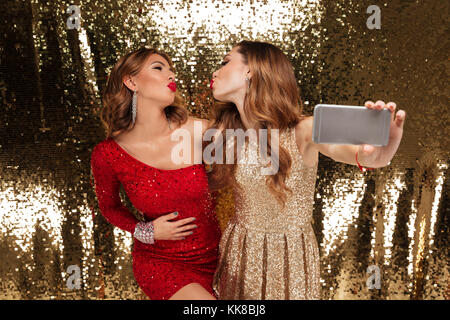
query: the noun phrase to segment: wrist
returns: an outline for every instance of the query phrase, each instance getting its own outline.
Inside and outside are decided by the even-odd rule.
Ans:
[[[136,224],[133,236],[140,241],[147,244],[154,244],[155,241],[154,236],[154,230],[153,221],[148,221],[150,222],[139,222]]]
[[[375,169],[376,168],[371,168],[362,166],[358,160],[358,150],[355,155],[356,161],[356,162],[358,166],[361,171],[361,172],[365,172],[366,171]],[[361,160],[360,158],[359,160]]]

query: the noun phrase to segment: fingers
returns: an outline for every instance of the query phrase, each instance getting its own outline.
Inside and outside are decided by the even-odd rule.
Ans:
[[[399,110],[396,115],[395,121],[396,125],[402,128],[404,124],[406,116],[406,112],[403,110]]]
[[[403,126],[406,116],[406,112],[403,110],[399,110],[396,115],[396,112],[395,114],[396,107],[396,103],[394,102],[388,102],[386,105],[383,101],[379,100],[377,102],[373,103],[373,102],[369,100],[365,102],[365,107],[371,109],[381,110],[385,108],[389,110],[391,113],[391,121],[395,121],[395,124],[400,127],[404,127]]]
[[[189,218],[181,219],[181,220],[174,222],[174,226],[177,227],[179,227],[185,225],[185,224],[193,222],[193,221],[197,219],[195,217],[191,217]]]
[[[169,240],[185,240],[187,236],[191,235],[194,233],[191,231],[185,231],[187,232],[178,233],[172,238]]]
[[[392,102],[390,102],[386,104],[386,106],[389,110],[394,111],[395,111],[396,107],[396,103]]]
[[[186,237],[193,234],[193,232],[191,231],[186,231],[188,232],[179,233],[175,236],[179,237]]]
[[[181,227],[180,226],[177,230],[177,232],[182,232],[187,230],[191,230],[197,228],[197,225],[193,224],[189,224],[189,225]]]
[[[165,221],[166,221],[174,219],[178,216],[178,212],[176,211],[177,212],[173,212],[162,216],[157,219],[161,219]]]
[[[174,226],[177,227],[178,227],[193,221],[197,219],[194,217],[189,217],[191,218],[187,218],[179,220],[175,222],[174,221]],[[176,211],[177,212],[170,213],[157,218],[166,221],[172,220],[178,217],[178,212]]]
[[[366,101],[365,103],[365,107],[370,108],[371,108],[375,105],[374,104],[373,102],[369,100],[370,101]]]
[[[386,104],[386,108],[390,111],[391,118],[390,116],[391,122],[394,121],[396,105],[394,102],[389,102],[390,103]]]
[[[371,109],[381,110],[385,108],[394,113],[396,108],[396,103],[392,102],[389,102],[386,104],[381,100],[376,101],[375,103],[369,100],[367,101],[366,101],[364,105],[368,108]]]
[[[378,109],[378,110],[382,109],[385,105],[383,101],[379,100],[376,102],[375,103],[369,100],[365,102],[365,107],[372,109]]]
[[[385,107],[385,103],[383,101],[379,100],[375,103],[375,108],[378,110],[380,110],[384,108]]]
[[[385,103],[383,101],[379,100],[376,102],[375,103],[369,100],[365,102],[365,107],[370,108],[368,109],[373,109],[380,110],[384,108],[385,107]]]
[[[189,231],[198,227],[196,226],[198,225],[191,224],[190,225],[179,227],[176,232],[178,232],[173,236],[175,237],[174,240],[184,240],[185,238],[186,237],[193,234],[193,231]],[[187,218],[190,219],[192,218]]]
[[[178,217],[178,212],[174,212],[161,216],[154,221],[155,225],[157,223],[158,228],[155,228],[155,235],[158,229],[158,239],[163,240],[184,240],[186,236],[193,234],[193,229],[197,228],[197,225],[191,223],[197,219],[194,217],[185,218],[177,221],[171,222],[168,220],[172,220]],[[157,220],[161,220],[158,224]]]

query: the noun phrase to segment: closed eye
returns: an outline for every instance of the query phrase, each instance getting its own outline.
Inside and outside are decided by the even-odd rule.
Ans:
[[[228,62],[229,61],[224,61],[220,64],[223,66],[227,64]]]
[[[157,69],[162,70],[162,67],[156,67],[153,69]]]

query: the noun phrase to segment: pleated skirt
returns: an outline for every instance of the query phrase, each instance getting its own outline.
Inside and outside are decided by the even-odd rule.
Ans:
[[[213,288],[220,299],[227,300],[315,300],[320,299],[320,256],[317,241],[310,222],[299,228],[299,232],[291,233],[267,232],[263,230],[251,230],[231,219],[223,232],[219,247],[219,259],[218,266],[213,278]]]

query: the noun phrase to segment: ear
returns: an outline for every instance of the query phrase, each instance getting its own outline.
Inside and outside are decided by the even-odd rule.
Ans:
[[[125,76],[123,79],[123,83],[126,87],[132,91],[136,90],[137,88],[135,83],[131,77],[132,76]]]
[[[250,69],[247,69],[246,77],[250,79],[252,78],[253,74]]]

